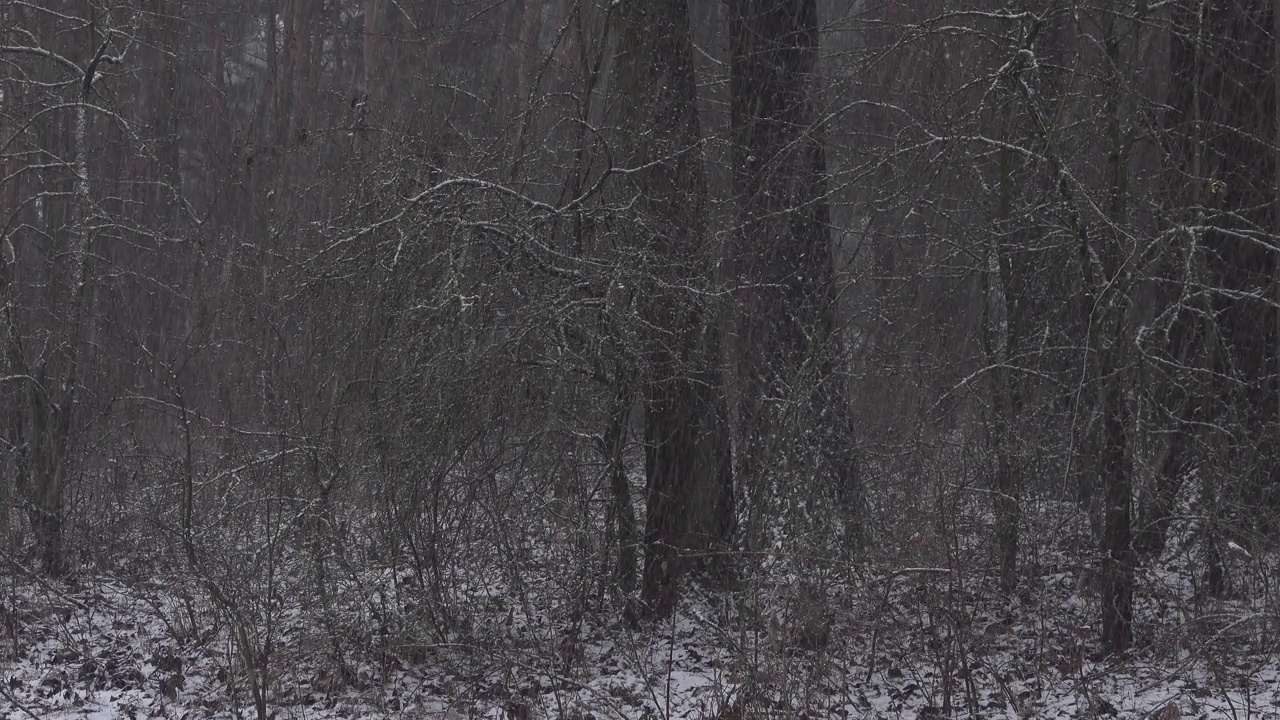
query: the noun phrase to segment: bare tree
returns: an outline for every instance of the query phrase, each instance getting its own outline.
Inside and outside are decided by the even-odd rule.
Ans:
[[[759,535],[772,512],[775,476],[775,462],[794,463],[801,457],[785,458],[800,427],[807,436],[796,450],[821,454],[822,492],[839,499],[847,512],[848,536],[854,546],[860,545],[862,491],[846,389],[838,366],[842,359],[836,304],[823,121],[820,112],[819,51],[817,5],[813,0],[782,1],[730,2],[731,90],[734,192],[741,225],[733,246],[733,262],[740,287],[736,344],[739,352],[739,469],[751,516],[752,546],[762,542]]]
[[[676,603],[676,583],[687,561],[681,554],[694,542],[705,548],[708,540],[722,540],[731,508],[719,505],[728,493],[728,447],[722,412],[722,384],[719,376],[717,331],[709,326],[705,300],[711,257],[706,225],[706,184],[696,103],[688,6],[683,0],[669,0],[653,4],[628,3],[619,11],[620,43],[615,65],[615,81],[622,115],[633,123],[626,133],[628,173],[641,208],[638,227],[630,232],[630,244],[644,254],[652,280],[639,287],[637,298],[643,355],[647,500],[642,596],[660,616],[671,613]]]

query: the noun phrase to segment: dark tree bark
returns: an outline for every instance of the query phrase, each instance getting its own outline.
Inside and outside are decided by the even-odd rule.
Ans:
[[[731,60],[731,117],[733,188],[741,223],[733,258],[740,288],[737,334],[741,458],[738,466],[758,531],[767,502],[764,477],[770,453],[783,445],[780,400],[785,397],[803,408],[791,421],[815,430],[823,459],[826,489],[849,510],[850,542],[861,545],[861,484],[843,383],[835,378],[841,351],[834,317],[833,268],[824,141],[818,110],[819,37],[816,0],[733,0],[729,5]],[[807,377],[796,383],[805,367]]]
[[[359,85],[357,104],[361,101],[380,105],[382,99],[380,75],[377,71],[380,45],[382,3],[378,0],[362,0],[363,27],[362,48],[362,78]]]
[[[1273,149],[1271,154],[1272,174],[1271,230],[1273,238],[1280,238],[1280,0],[1273,0],[1270,5],[1271,15],[1271,100],[1274,125],[1272,136]],[[1273,253],[1271,258],[1272,270],[1272,296],[1274,320],[1272,326],[1272,343],[1274,396],[1272,402],[1276,423],[1271,435],[1272,439],[1280,437],[1280,262]],[[1270,459],[1270,474],[1266,481],[1273,492],[1280,487],[1280,460],[1273,455]]]
[[[686,290],[705,282],[710,267],[706,225],[706,186],[694,78],[687,0],[622,3],[620,10],[621,37],[616,66],[618,108],[628,127],[626,139],[629,176],[639,209],[639,225],[632,243],[643,252],[648,271],[637,309],[646,328],[643,340],[646,476],[645,556],[641,594],[652,614],[668,615],[677,601],[677,581],[687,565],[683,549],[705,549],[707,520],[716,510],[704,501],[721,493],[707,488],[720,480],[715,461],[727,451],[727,442],[715,420],[723,407],[716,332],[706,326],[707,315],[698,294]]]
[[[1128,253],[1123,233],[1112,230],[1093,235],[1099,266],[1085,272],[1095,306],[1089,346],[1097,373],[1098,403],[1102,416],[1099,472],[1102,486],[1102,643],[1109,653],[1125,653],[1132,641],[1134,575],[1137,563],[1132,534],[1133,477],[1128,430],[1132,417],[1127,381],[1133,377],[1129,317],[1133,291],[1133,277],[1125,259]],[[1131,129],[1133,112],[1127,90],[1139,36],[1136,24],[1126,38],[1120,17],[1113,15],[1104,20],[1103,40],[1107,73],[1106,102],[1107,216],[1114,229],[1129,226]]]
[[[1127,400],[1117,381],[1105,381],[1102,463],[1104,494],[1104,519],[1102,593],[1102,643],[1109,653],[1121,653],[1127,650],[1132,640],[1134,575],[1136,560],[1132,545],[1131,526],[1132,486],[1125,425]]]
[[[605,570],[621,593],[628,596],[635,591],[637,563],[636,519],[624,461],[624,454],[633,398],[627,379],[618,376],[619,384],[607,428],[601,439],[601,451],[606,459],[611,495],[610,517],[613,527],[606,530],[614,531],[618,544],[618,558],[615,567]]]
[[[1023,402],[1021,382],[1013,366],[1020,362],[1022,336],[1036,323],[1029,296],[1033,270],[1024,258],[1030,251],[1027,234],[1014,226],[1013,201],[1017,193],[1013,152],[1003,147],[998,155],[999,195],[996,211],[996,229],[992,250],[996,257],[984,277],[986,299],[984,345],[987,362],[992,365],[991,382],[995,467],[992,488],[994,492],[993,510],[996,522],[996,552],[1000,570],[1002,592],[1011,593],[1016,589],[1021,506],[1019,498],[1022,484],[1021,473],[1014,446]],[[1008,142],[1012,127],[1012,111],[1017,95],[1010,92],[1001,115],[1002,140]]]
[[[1178,322],[1197,324],[1179,330],[1194,339],[1189,354],[1201,376],[1182,380],[1197,383],[1197,393],[1213,399],[1205,408],[1195,401],[1178,410],[1185,420],[1236,428],[1244,443],[1231,449],[1238,462],[1248,463],[1239,487],[1222,489],[1237,494],[1250,511],[1250,524],[1263,532],[1272,532],[1274,512],[1280,505],[1280,487],[1276,487],[1276,434],[1280,424],[1280,373],[1275,365],[1280,334],[1271,302],[1276,289],[1277,259],[1266,240],[1276,225],[1277,162],[1271,140],[1275,135],[1277,45],[1272,34],[1274,4],[1238,0],[1181,1],[1173,9],[1168,125],[1173,143],[1171,150],[1173,219],[1192,225],[1212,228],[1200,235],[1194,264],[1212,293],[1198,313],[1182,313]]]

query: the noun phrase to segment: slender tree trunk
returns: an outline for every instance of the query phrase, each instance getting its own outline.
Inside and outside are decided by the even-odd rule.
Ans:
[[[42,387],[31,386],[28,393],[33,445],[32,469],[36,495],[34,526],[42,562],[47,573],[58,576],[63,571],[63,497],[71,439],[72,418],[78,393],[81,332],[83,322],[89,248],[90,180],[87,154],[88,134],[87,102],[89,89],[86,85],[76,107],[72,132],[74,167],[73,193],[70,222],[69,274],[65,297],[60,299],[65,330],[54,367],[58,377],[47,378]]]
[[[291,98],[288,133],[285,143],[302,145],[307,141],[307,118],[311,65],[311,34],[312,0],[292,0],[293,8],[290,39],[292,68],[291,89]]]
[[[363,31],[362,64],[362,79],[359,94],[365,102],[380,105],[382,99],[380,91],[378,53],[380,49],[382,0],[363,0],[362,6],[364,26]]]
[[[1104,520],[1102,590],[1102,639],[1104,647],[1111,653],[1121,653],[1127,650],[1132,640],[1134,574],[1136,563],[1132,547],[1131,528],[1132,490],[1127,456],[1128,450],[1125,409],[1127,400],[1118,382],[1114,379],[1103,379],[1106,388],[1103,402],[1104,416],[1102,467],[1104,490]]]
[[[610,416],[609,424],[604,435],[601,449],[606,458],[611,493],[612,515],[619,548],[617,562],[612,571],[613,578],[618,589],[624,596],[630,596],[635,590],[638,563],[637,554],[636,518],[624,461],[624,454],[633,398],[625,380],[620,378],[620,384]]]
[[[1273,167],[1272,190],[1273,196],[1270,209],[1273,238],[1280,238],[1280,0],[1272,0],[1271,8],[1272,30],[1272,69],[1273,115],[1275,122],[1273,137]],[[1280,260],[1276,259],[1273,252],[1272,300],[1275,304],[1272,352],[1274,357],[1272,390],[1275,395],[1275,424],[1270,434],[1272,439],[1280,438]],[[1270,459],[1271,468],[1269,484],[1273,491],[1280,491],[1280,460],[1273,445],[1273,453]]]
[[[183,457],[179,467],[182,494],[179,520],[183,547],[189,570],[196,571],[198,562],[193,531],[194,507],[195,450],[191,429],[191,417],[187,407],[185,396],[179,389],[176,395],[183,435]],[[178,379],[174,377],[175,388],[180,388]]]
[[[267,59],[271,108],[270,122],[263,134],[264,144],[268,146],[262,154],[267,157],[286,148],[292,143],[291,133],[294,116],[293,108],[297,97],[298,64],[306,60],[299,57],[299,35],[307,32],[306,27],[300,30],[296,24],[299,17],[306,15],[308,0],[269,0],[266,18],[268,25],[267,35],[269,46]]]
[[[1013,256],[1027,250],[1017,245],[1021,237],[1012,226],[1012,209],[1014,185],[1012,152],[1005,146],[999,153],[999,195],[997,211],[998,227],[994,233],[988,270],[984,275],[986,290],[984,343],[988,363],[994,367],[991,373],[994,424],[995,467],[993,508],[996,525],[996,545],[1002,592],[1011,594],[1016,587],[1020,513],[1018,470],[1015,466],[1013,443],[1018,421],[1019,404],[1013,371],[1009,365],[1017,355],[1018,329],[1025,320],[1018,316],[1013,300],[1015,273],[1022,269]],[[1006,143],[1011,123],[1011,108],[1006,104],[1002,119],[1002,136]],[[1015,238],[1012,242],[1000,239],[1011,235]]]
[[[1092,342],[1097,358],[1102,424],[1101,473],[1103,490],[1102,642],[1110,653],[1126,652],[1132,640],[1134,575],[1136,563],[1132,534],[1132,508],[1133,484],[1128,435],[1132,415],[1125,382],[1131,375],[1128,358],[1129,335],[1127,318],[1132,288],[1124,258],[1123,234],[1117,231],[1098,235],[1105,278],[1094,277],[1095,294],[1099,301]],[[1130,102],[1131,68],[1124,52],[1125,40],[1120,34],[1118,13],[1104,20],[1104,45],[1108,70],[1107,125],[1109,190],[1108,217],[1114,227],[1128,227]],[[1138,41],[1136,28],[1130,40],[1135,54]]]
[[[543,21],[545,0],[525,0],[520,15],[520,29],[513,55],[519,59],[516,63],[516,92],[517,102],[522,104],[529,100],[529,96],[533,88],[533,83],[538,74],[539,46]]]

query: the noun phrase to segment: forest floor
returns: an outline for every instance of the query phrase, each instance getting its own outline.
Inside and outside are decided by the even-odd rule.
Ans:
[[[955,545],[934,555],[908,547],[893,563],[857,565],[779,552],[763,560],[764,572],[735,594],[690,590],[675,617],[636,630],[617,620],[616,603],[557,604],[531,584],[515,590],[506,582],[467,578],[453,584],[451,619],[415,606],[391,569],[363,568],[324,603],[266,591],[260,605],[244,599],[234,612],[214,612],[191,576],[84,572],[54,584],[30,574],[11,574],[2,600],[6,625],[0,641],[0,714],[7,718],[255,718],[253,687],[264,688],[269,715],[276,718],[839,718],[1280,718],[1280,665],[1272,650],[1278,629],[1269,588],[1277,576],[1275,563],[1240,553],[1229,558],[1230,593],[1212,599],[1197,590],[1192,553],[1175,538],[1162,558],[1139,569],[1134,650],[1108,659],[1096,651],[1098,599],[1088,554],[1072,549],[1077,535],[1046,514],[1027,520],[1027,538],[1049,538],[1024,561],[1022,584],[1015,598],[1001,596],[989,568],[962,569],[957,560],[978,551]]]

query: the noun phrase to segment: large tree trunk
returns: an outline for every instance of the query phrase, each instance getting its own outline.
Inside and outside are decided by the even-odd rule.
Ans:
[[[852,545],[860,545],[862,492],[845,390],[837,371],[842,354],[835,319],[832,254],[823,134],[817,108],[819,44],[816,0],[733,0],[729,5],[731,60],[731,118],[734,192],[741,220],[734,255],[740,291],[736,344],[738,355],[740,481],[747,489],[755,545],[770,514],[768,467],[789,458],[775,457],[786,444],[780,434],[798,426],[814,429],[827,491],[846,506]],[[803,409],[783,421],[779,398]]]
[[[645,252],[648,275],[639,289],[639,312],[646,327],[644,341],[644,391],[647,494],[642,598],[652,613],[663,615],[675,608],[678,579],[686,567],[685,552],[707,510],[698,503],[709,494],[702,488],[718,478],[706,466],[727,444],[717,425],[704,420],[723,404],[713,332],[706,331],[707,314],[699,295],[682,290],[706,281],[710,264],[706,227],[706,185],[700,142],[687,0],[655,0],[623,3],[620,10],[621,38],[615,70],[619,111],[629,124],[625,138],[628,166],[639,169],[629,174],[641,216],[634,244]]]

